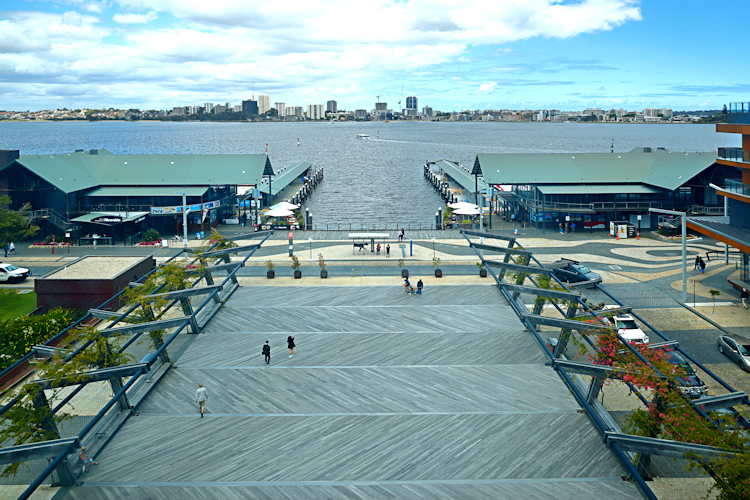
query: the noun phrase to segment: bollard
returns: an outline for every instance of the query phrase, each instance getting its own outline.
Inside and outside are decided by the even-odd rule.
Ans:
[[[410,256],[413,256],[413,242],[410,238]]]
[[[289,255],[290,257],[293,256],[293,233],[291,232],[288,233],[289,245]]]

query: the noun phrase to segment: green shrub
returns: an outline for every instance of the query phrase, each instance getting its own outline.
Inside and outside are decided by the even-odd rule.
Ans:
[[[24,356],[33,345],[44,343],[68,326],[79,319],[84,315],[83,311],[58,308],[39,316],[22,316],[0,323],[0,369],[4,369],[18,359]]]
[[[157,230],[156,230],[152,228],[147,230],[143,233],[143,241],[147,243],[150,243],[155,242],[161,240],[161,238]]]

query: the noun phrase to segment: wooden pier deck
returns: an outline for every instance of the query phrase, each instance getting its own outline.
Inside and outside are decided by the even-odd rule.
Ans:
[[[60,490],[54,499],[296,499],[475,498],[640,499],[636,486],[620,479],[627,472],[603,443],[553,370],[544,365],[543,354],[492,285],[427,287],[423,296],[406,296],[400,287],[276,287],[250,286],[240,288],[175,362],[177,366],[164,377],[96,459],[102,464],[91,469],[83,486]],[[210,391],[204,420],[200,418],[193,398],[199,381]],[[272,347],[271,366],[264,364],[260,348],[267,339]],[[294,357],[289,359],[285,337],[293,333],[297,344]]]

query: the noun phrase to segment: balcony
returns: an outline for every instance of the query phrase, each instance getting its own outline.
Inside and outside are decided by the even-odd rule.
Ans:
[[[746,184],[742,182],[734,180],[727,179],[725,182],[725,190],[729,192],[745,196],[750,198],[750,184]]]
[[[743,150],[740,148],[718,148],[718,157],[725,160],[737,162],[741,162],[750,163],[750,151]]]
[[[737,102],[735,103],[730,103],[728,107],[727,122],[729,124],[733,124],[750,125],[750,102]]]

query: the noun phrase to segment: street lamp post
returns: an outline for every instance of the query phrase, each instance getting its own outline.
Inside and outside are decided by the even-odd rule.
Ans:
[[[186,192],[182,191],[180,192],[175,192],[175,194],[182,195],[182,202],[183,224],[183,247],[186,251],[188,244],[188,239],[187,216]]]
[[[686,223],[686,212],[675,211],[663,209],[649,208],[649,212],[657,213],[661,213],[669,215],[681,216],[681,230],[682,252],[682,302],[686,304],[687,294],[687,290],[686,271],[687,267],[686,254],[686,232],[687,228]],[[702,240],[700,238],[693,240],[694,243]]]

